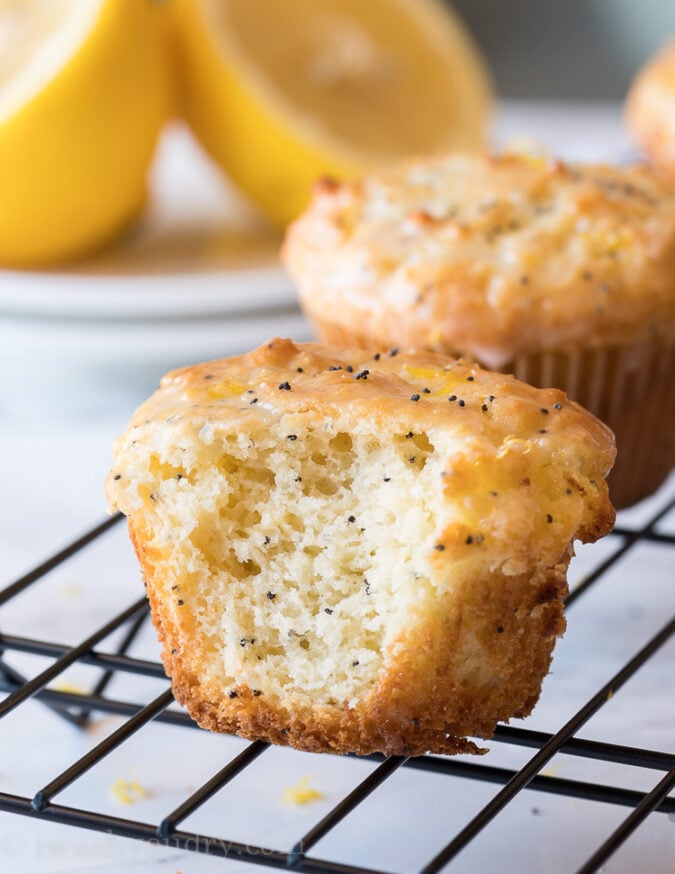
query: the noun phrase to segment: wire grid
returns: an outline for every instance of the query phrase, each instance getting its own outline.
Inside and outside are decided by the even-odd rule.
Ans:
[[[163,667],[157,662],[131,657],[127,653],[148,616],[147,600],[141,597],[74,647],[0,632],[0,690],[9,693],[0,704],[0,719],[33,697],[76,726],[85,727],[97,712],[129,717],[116,730],[29,797],[0,792],[0,810],[139,840],[171,843],[171,847],[272,867],[325,874],[378,874],[376,869],[327,860],[311,854],[314,846],[401,767],[501,785],[500,791],[420,869],[420,874],[435,874],[451,862],[523,790],[529,788],[548,793],[627,807],[630,813],[578,870],[579,874],[596,871],[653,811],[675,815],[675,798],[668,795],[675,786],[675,754],[578,738],[577,731],[675,634],[675,616],[637,652],[554,734],[499,724],[494,741],[537,750],[519,771],[434,755],[413,758],[370,756],[374,770],[292,845],[278,850],[218,836],[209,837],[180,829],[181,823],[269,749],[265,742],[252,742],[157,823],[142,822],[55,803],[55,797],[153,720],[189,728],[197,728],[186,713],[170,706],[174,699],[169,687],[145,705],[109,697],[105,692],[114,675],[133,674],[165,680]],[[649,792],[562,778],[541,771],[557,753],[654,770],[662,776]],[[675,507],[675,499],[670,500],[641,527],[615,529],[616,546],[600,565],[578,583],[566,601],[569,609],[629,551],[642,542],[675,547],[675,535],[659,533],[655,526]],[[103,536],[121,520],[119,515],[103,522],[0,592],[0,608]],[[75,662],[101,669],[99,678],[87,693],[46,689],[47,685]],[[13,651],[51,658],[50,666],[28,680],[6,659]],[[125,632],[113,652],[97,648],[115,631]]]

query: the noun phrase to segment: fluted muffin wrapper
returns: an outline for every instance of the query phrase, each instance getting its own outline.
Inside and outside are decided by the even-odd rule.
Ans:
[[[627,507],[652,494],[665,479],[675,464],[675,342],[652,342],[567,352],[550,351],[520,355],[503,369],[513,372],[517,378],[536,386],[560,388],[609,426],[615,433],[617,445],[617,460],[608,480],[611,498],[617,508]]]

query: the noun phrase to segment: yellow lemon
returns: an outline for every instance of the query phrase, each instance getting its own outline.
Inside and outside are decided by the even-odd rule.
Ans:
[[[0,0],[0,263],[4,266],[38,266],[71,258],[105,242],[139,213],[144,203],[146,173],[168,105],[168,68],[163,4],[150,0]]]
[[[461,22],[437,0],[176,0],[174,26],[183,109],[198,138],[232,178],[271,218],[284,225],[305,206],[312,182],[322,174],[352,177],[405,154],[450,149],[475,149],[482,146],[492,94],[485,65]]]

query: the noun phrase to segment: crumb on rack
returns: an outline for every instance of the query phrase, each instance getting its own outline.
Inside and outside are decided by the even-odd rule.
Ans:
[[[109,794],[113,801],[121,805],[130,806],[142,800],[150,797],[150,792],[144,788],[137,779],[128,780],[121,778],[112,784],[109,790]]]
[[[65,681],[57,681],[49,685],[49,690],[73,694],[83,695],[87,694],[87,690],[81,685]]]
[[[319,791],[310,786],[311,779],[311,775],[305,775],[295,786],[285,787],[281,801],[286,804],[299,805],[304,805],[324,798],[325,796]]]
[[[82,596],[82,588],[80,584],[76,582],[66,582],[59,586],[57,590],[57,596],[59,600],[64,601],[76,600]]]

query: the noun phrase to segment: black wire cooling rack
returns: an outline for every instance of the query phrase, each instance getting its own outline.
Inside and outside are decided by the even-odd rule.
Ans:
[[[128,653],[148,615],[147,601],[141,597],[75,646],[10,634],[4,624],[0,639],[0,689],[8,694],[0,704],[0,719],[34,698],[76,727],[85,728],[98,713],[129,717],[113,732],[28,797],[0,791],[0,811],[178,848],[265,866],[321,874],[373,874],[377,869],[323,858],[313,852],[317,844],[402,767],[444,775],[447,780],[478,780],[503,787],[455,834],[439,835],[438,848],[421,867],[422,874],[434,874],[450,864],[469,843],[486,839],[486,827],[527,788],[573,799],[621,806],[631,810],[611,834],[604,836],[578,872],[595,872],[650,815],[675,815],[675,798],[668,796],[675,785],[675,755],[656,750],[580,738],[578,732],[636,672],[650,660],[675,632],[673,617],[644,645],[553,734],[500,724],[492,744],[516,745],[536,751],[520,770],[492,766],[479,761],[429,755],[417,758],[369,757],[370,774],[295,841],[284,847],[255,846],[228,833],[206,837],[180,828],[183,822],[269,749],[263,742],[250,743],[173,810],[168,810],[158,822],[144,822],[57,803],[58,795],[154,720],[188,728],[197,728],[185,713],[172,706],[173,698],[169,688],[145,705],[107,695],[110,680],[133,674],[165,680],[162,666],[157,662],[131,657]],[[675,548],[675,536],[659,530],[659,523],[675,506],[675,500],[669,500],[642,526],[617,528],[611,538],[612,548],[603,560],[575,586],[567,601],[568,611],[620,561],[639,544]],[[566,779],[543,770],[557,753],[623,766],[633,766],[658,774],[649,792],[583,780]],[[0,592],[0,608],[82,552],[96,547],[121,518],[116,516],[97,526]],[[61,691],[46,687],[75,663],[98,668],[98,679],[88,693]],[[12,663],[14,652],[49,658],[49,666],[28,680]],[[118,645],[100,650],[100,645],[117,632]],[[664,704],[672,709],[673,690],[664,690]]]

